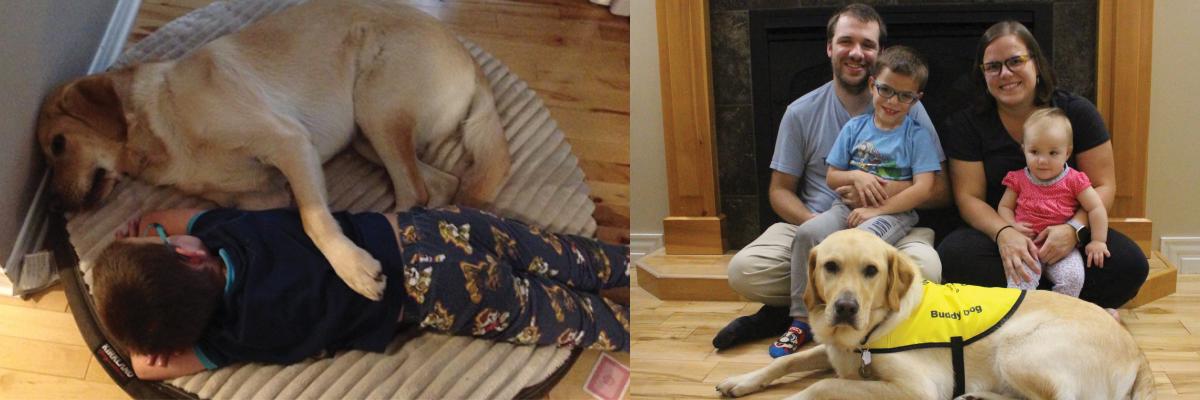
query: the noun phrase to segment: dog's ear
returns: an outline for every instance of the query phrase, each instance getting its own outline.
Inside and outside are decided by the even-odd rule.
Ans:
[[[890,310],[895,311],[899,310],[900,306],[900,300],[906,293],[918,272],[917,268],[907,256],[895,249],[891,249],[889,256],[889,275],[887,285],[887,304]]]
[[[71,83],[64,87],[60,104],[63,112],[79,119],[105,137],[111,140],[124,141],[126,134],[126,122],[121,100],[115,85],[124,85],[128,83],[125,75],[113,76],[109,74],[99,74],[85,77]]]
[[[815,246],[809,253],[807,265],[808,273],[808,279],[803,297],[804,304],[810,313],[818,308],[824,301],[820,292],[821,290],[816,281],[817,248]]]

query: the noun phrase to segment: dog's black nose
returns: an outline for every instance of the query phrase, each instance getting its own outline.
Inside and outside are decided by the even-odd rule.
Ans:
[[[859,307],[858,303],[855,299],[843,297],[837,300],[834,304],[835,310],[835,314],[838,319],[843,319],[850,320],[857,314]]]

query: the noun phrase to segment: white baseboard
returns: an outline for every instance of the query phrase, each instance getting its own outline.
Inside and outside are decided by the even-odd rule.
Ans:
[[[1178,237],[1161,237],[1161,250],[1164,256],[1173,264],[1179,268],[1180,274],[1200,274],[1200,237],[1196,236],[1182,236]]]
[[[663,246],[661,233],[646,234],[632,233],[630,236],[630,253],[631,259],[637,259],[654,251]]]

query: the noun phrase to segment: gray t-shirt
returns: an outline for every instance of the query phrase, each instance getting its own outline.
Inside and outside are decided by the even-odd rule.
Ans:
[[[828,210],[837,195],[826,183],[827,165],[825,161],[842,127],[852,118],[835,94],[834,82],[830,81],[796,100],[788,106],[781,121],[770,169],[801,178],[796,193],[811,212],[818,213]],[[929,133],[936,149],[939,163],[946,160],[935,129],[923,106],[919,102],[910,109],[910,116]],[[864,114],[872,113],[872,109],[869,105]]]

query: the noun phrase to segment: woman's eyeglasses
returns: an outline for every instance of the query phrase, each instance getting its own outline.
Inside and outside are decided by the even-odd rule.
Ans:
[[[898,91],[882,83],[876,83],[874,86],[877,93],[886,100],[896,96],[901,103],[912,104],[919,100],[921,94],[907,91]]]
[[[1004,67],[1008,68],[1010,72],[1016,73],[1015,69],[1022,67],[1026,62],[1032,59],[1032,57],[1028,55],[1018,55],[1002,61],[996,61],[984,63],[980,65],[981,70],[987,75],[998,76]]]

